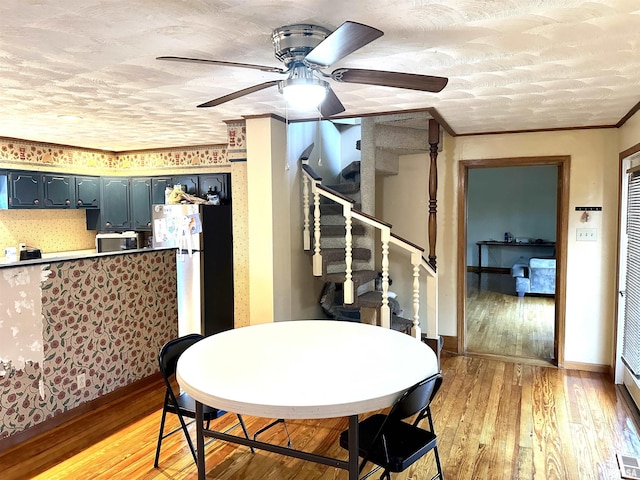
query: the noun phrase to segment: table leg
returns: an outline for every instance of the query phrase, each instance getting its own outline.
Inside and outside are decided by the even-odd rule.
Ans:
[[[358,480],[359,476],[359,433],[358,414],[349,417],[349,431],[348,435],[349,437],[348,441],[349,449],[349,480]]]
[[[196,439],[197,461],[198,480],[206,480],[205,461],[204,438],[203,428],[204,418],[204,413],[203,404],[197,401],[196,402],[196,413],[195,417],[197,438]]]
[[[478,273],[481,274],[482,272],[482,245],[478,245],[478,263],[479,261],[478,268]]]

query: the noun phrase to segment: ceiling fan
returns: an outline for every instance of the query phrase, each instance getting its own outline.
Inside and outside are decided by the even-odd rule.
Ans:
[[[359,23],[346,21],[333,32],[319,26],[308,24],[296,24],[277,28],[271,33],[276,58],[284,63],[285,68],[206,59],[170,56],[157,57],[158,60],[198,63],[254,69],[262,71],[289,75],[286,80],[274,80],[255,85],[217,98],[197,106],[200,107],[212,107],[270,87],[276,86],[289,102],[301,102],[307,102],[318,108],[324,118],[343,112],[345,108],[325,79],[329,79],[339,82],[383,86],[432,92],[439,92],[446,86],[448,79],[444,77],[385,71],[363,69],[339,68],[327,74],[322,69],[328,67],[383,35],[381,30]]]

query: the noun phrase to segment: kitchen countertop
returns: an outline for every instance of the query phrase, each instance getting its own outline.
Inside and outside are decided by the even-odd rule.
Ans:
[[[0,260],[0,269],[5,268],[41,264],[55,262],[107,256],[132,254],[163,250],[176,249],[172,247],[159,247],[157,248],[151,248],[135,249],[120,251],[98,253],[93,249],[71,251],[48,253],[43,253],[41,259],[21,260],[9,262],[4,259]]]

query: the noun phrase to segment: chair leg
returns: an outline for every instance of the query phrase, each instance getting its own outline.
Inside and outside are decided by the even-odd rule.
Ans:
[[[185,436],[195,462],[197,465],[197,459],[196,450],[194,446],[191,438],[186,424],[181,414],[177,412],[177,416],[181,424],[183,432]]]
[[[274,426],[280,423],[284,424],[283,425],[288,438],[288,448],[291,448],[291,441],[290,437],[286,423],[284,419],[277,419],[266,426],[257,431],[254,435],[254,440],[256,440],[258,435],[268,430]]]
[[[163,410],[162,414],[160,427],[156,451],[154,463],[154,468],[158,468],[159,459],[161,447],[161,444],[163,439],[163,435],[166,417],[166,401],[164,407],[163,405]]]
[[[441,480],[443,480],[443,476],[441,464],[437,445],[436,445],[433,450],[434,450],[435,462],[436,460],[437,474],[431,479],[433,480],[437,478]]]

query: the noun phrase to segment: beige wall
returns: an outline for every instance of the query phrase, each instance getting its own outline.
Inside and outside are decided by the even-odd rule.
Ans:
[[[247,120],[247,162],[249,262],[250,325],[291,319],[291,272],[290,227],[291,221],[289,192],[290,186],[289,173],[286,169],[286,149],[284,124],[278,120],[268,117]]]
[[[618,148],[620,152],[624,151],[640,143],[640,113],[636,113],[633,117],[626,122],[619,130],[619,137]]]
[[[617,176],[618,150],[616,129],[599,129],[462,137],[445,137],[444,149],[438,160],[438,228],[437,247],[439,287],[439,334],[450,336],[457,336],[457,232],[458,162],[462,160],[561,155],[571,155],[568,222],[567,295],[565,361],[603,365],[611,364],[615,300],[615,267],[617,232]],[[398,195],[411,188],[417,198],[426,198],[427,160],[426,154],[423,161],[417,156],[403,157],[399,176],[394,179],[384,179],[384,183],[394,189],[382,195]],[[385,202],[384,219],[400,229],[397,234],[426,247],[426,207],[417,208],[422,221],[407,213],[404,202],[394,202],[394,207],[388,208],[389,202]],[[580,214],[574,210],[576,206],[603,206],[603,212],[594,212],[589,227],[598,229],[598,242],[576,242],[576,228],[584,226],[580,221]]]

